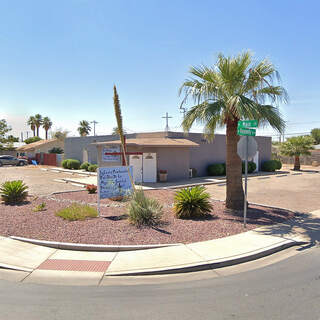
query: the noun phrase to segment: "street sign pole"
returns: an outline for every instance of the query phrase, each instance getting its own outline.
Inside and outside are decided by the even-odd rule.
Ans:
[[[244,228],[246,228],[247,209],[247,184],[248,166],[248,136],[246,136],[246,149],[245,166],[245,185],[244,202]]]

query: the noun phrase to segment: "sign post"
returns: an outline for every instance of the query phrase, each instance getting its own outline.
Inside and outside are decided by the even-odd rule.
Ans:
[[[238,123],[237,134],[241,136],[245,136],[245,140],[244,153],[243,150],[243,144],[241,139],[238,143],[238,153],[241,158],[245,158],[245,181],[244,204],[244,228],[246,228],[247,208],[247,184],[248,168],[248,164],[249,150],[250,152],[250,156],[254,156],[257,150],[257,144],[250,145],[250,151],[249,148],[249,137],[255,136],[256,134],[256,130],[251,128],[253,127],[254,128],[258,126],[258,121],[256,120],[247,120],[243,121],[239,121]]]

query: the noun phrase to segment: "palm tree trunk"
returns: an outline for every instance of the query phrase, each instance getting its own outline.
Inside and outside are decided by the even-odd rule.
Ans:
[[[295,156],[294,161],[294,170],[300,170],[300,157],[299,156]]]
[[[45,139],[48,140],[48,130],[45,130]]]
[[[226,174],[227,182],[226,203],[226,207],[233,210],[242,210],[244,205],[244,195],[242,181],[242,162],[240,158],[237,153],[237,144],[239,140],[239,136],[237,134],[237,128],[238,120],[227,120],[226,139],[226,145],[227,149],[226,162]]]
[[[37,135],[39,138],[39,127],[37,127]]]

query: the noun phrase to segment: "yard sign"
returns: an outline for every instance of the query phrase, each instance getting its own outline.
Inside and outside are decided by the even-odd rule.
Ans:
[[[98,211],[100,216],[100,199],[110,198],[124,195],[132,191],[132,187],[129,176],[128,171],[128,167],[132,177],[132,166],[127,167],[125,166],[114,166],[112,167],[102,167],[98,168]]]

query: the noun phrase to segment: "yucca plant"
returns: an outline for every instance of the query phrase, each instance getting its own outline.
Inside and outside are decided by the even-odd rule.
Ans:
[[[0,188],[0,193],[2,201],[4,201],[6,205],[7,204],[17,204],[21,203],[25,200],[28,195],[28,190],[27,192],[28,187],[24,184],[22,180],[14,180],[12,181],[7,181],[2,184]]]
[[[205,186],[194,186],[196,187],[186,188],[182,189],[176,192],[174,200],[174,207],[173,207],[175,215],[178,218],[184,219],[191,218],[199,218],[203,217],[207,214],[212,210],[212,205],[209,201],[210,197],[209,193],[205,192]]]
[[[156,225],[160,222],[163,212],[163,208],[161,204],[155,199],[150,198],[146,197],[142,190],[137,190],[132,194],[132,199],[129,205],[128,210],[129,222],[137,226],[147,225],[152,226]]]

